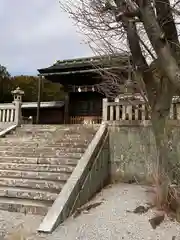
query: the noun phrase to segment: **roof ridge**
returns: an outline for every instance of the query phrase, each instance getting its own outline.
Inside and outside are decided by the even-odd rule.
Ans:
[[[110,58],[124,57],[128,57],[130,55],[126,54],[119,54],[121,53],[117,54],[103,55],[98,56],[82,57],[71,59],[57,60],[55,64],[53,65],[59,64],[72,63],[79,62],[83,63],[84,62],[98,60],[102,59],[102,60]]]

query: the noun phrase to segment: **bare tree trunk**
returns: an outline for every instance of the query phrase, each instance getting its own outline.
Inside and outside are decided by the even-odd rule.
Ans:
[[[165,34],[165,36],[173,52],[174,56],[177,56],[177,53],[180,51],[179,46],[179,42],[177,30],[175,24],[172,13],[172,11],[169,0],[164,0],[158,1],[160,0],[155,0],[156,9],[157,17],[158,22]]]
[[[169,103],[166,104],[156,105],[152,111],[151,115],[152,129],[153,130],[156,143],[157,155],[157,161],[156,165],[157,175],[159,178],[160,183],[164,182],[167,178],[171,180],[172,180],[171,161],[172,161],[171,156],[171,150],[169,146],[169,142],[172,140],[168,137],[172,135],[170,134],[169,133],[169,129],[170,130],[168,121],[169,117],[169,111],[171,104],[172,98],[169,97]]]
[[[156,19],[154,11],[151,4],[150,0],[146,0],[140,1],[138,0],[137,2],[139,6],[141,14],[141,16],[140,16],[149,39],[155,51],[156,51],[161,68],[162,69],[169,80],[176,88],[180,88],[180,69],[177,62],[172,50],[166,38],[166,34],[163,32],[158,23]]]
[[[160,79],[155,78],[144,57],[142,54],[137,34],[136,29],[135,23],[130,21],[131,22],[126,22],[127,36],[134,63],[136,66],[138,71],[141,75],[143,79],[146,89],[148,100],[151,108],[151,112],[152,128],[154,135],[156,143],[157,153],[157,161],[155,165],[157,171],[156,174],[159,178],[160,183],[167,185],[167,181],[172,178],[170,168],[171,170],[171,150],[169,147],[168,129],[169,130],[168,122],[171,104],[174,91],[172,85],[168,80],[163,77]]]
[[[176,58],[178,56],[179,48],[179,43],[178,36],[171,10],[169,0],[155,0],[156,5],[157,21],[155,15],[149,0],[144,0],[143,4],[139,4],[141,11],[141,17],[145,28],[151,42],[157,54],[159,63],[160,63],[162,71],[165,73],[168,78],[163,77],[159,87],[157,96],[158,100],[152,109],[152,126],[154,133],[158,154],[158,173],[161,178],[161,181],[166,181],[164,180],[168,177],[171,181],[173,177],[172,165],[173,161],[177,161],[179,159],[172,159],[172,149],[168,146],[172,139],[169,139],[169,130],[168,121],[171,104],[175,86],[179,88],[180,70]]]

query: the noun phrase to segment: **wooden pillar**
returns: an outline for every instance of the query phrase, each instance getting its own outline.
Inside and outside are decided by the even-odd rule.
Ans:
[[[67,93],[65,97],[64,110],[64,124],[69,124],[69,94]]]
[[[40,109],[41,97],[42,83],[42,77],[40,76],[38,80],[38,92],[37,107],[36,122],[36,124],[39,124],[40,113]]]

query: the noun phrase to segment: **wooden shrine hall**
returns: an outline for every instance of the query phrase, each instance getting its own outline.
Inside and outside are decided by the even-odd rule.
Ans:
[[[98,85],[105,81],[102,73],[106,71],[117,71],[123,74],[127,74],[127,69],[128,55],[119,56],[121,55],[113,56],[94,57],[74,59],[59,61],[47,68],[39,69],[39,76],[46,78],[46,79],[63,85],[66,95],[64,104],[63,109],[58,111],[63,111],[63,122],[67,124],[79,124],[88,122],[95,123],[100,123],[102,118],[102,99],[106,97],[103,91],[99,91]]]

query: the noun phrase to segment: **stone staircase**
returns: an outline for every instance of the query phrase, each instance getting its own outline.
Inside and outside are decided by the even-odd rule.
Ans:
[[[93,137],[98,127],[92,127],[76,125],[29,125],[25,125],[5,137],[0,139],[0,210],[16,211],[26,213],[45,215],[58,195],[79,161]]]

